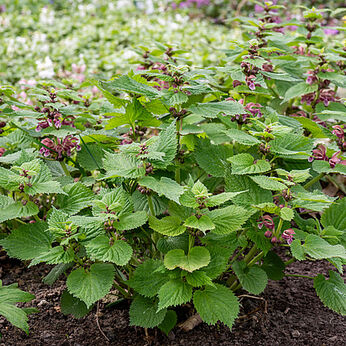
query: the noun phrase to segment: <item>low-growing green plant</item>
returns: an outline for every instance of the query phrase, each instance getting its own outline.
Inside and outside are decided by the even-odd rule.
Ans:
[[[16,100],[14,87],[1,87],[1,121],[0,219],[4,236],[0,243],[10,256],[30,262],[30,266],[42,263],[55,265],[43,281],[50,285],[65,272],[67,288],[61,299],[61,312],[81,317],[88,313],[94,304],[115,288],[119,297],[131,299],[130,324],[147,328],[158,327],[167,333],[177,322],[174,307],[191,302],[203,321],[210,324],[220,321],[231,328],[239,312],[239,302],[235,293],[242,288],[254,295],[263,292],[269,280],[280,280],[287,274],[284,269],[294,261],[328,260],[336,269],[326,278],[322,274],[312,277],[317,294],[325,305],[342,315],[346,313],[345,297],[346,289],[341,276],[346,257],[345,244],[346,199],[325,195],[322,190],[326,180],[332,182],[345,194],[345,188],[336,178],[345,173],[345,108],[337,89],[345,87],[345,51],[338,41],[325,46],[324,35],[319,23],[322,16],[317,9],[305,10],[303,22],[275,23],[275,12],[280,6],[266,4],[261,19],[244,19],[249,40],[247,44],[234,44],[221,65],[200,69],[181,64],[180,52],[169,45],[158,44],[154,50],[143,48],[143,59],[135,71],[106,80],[87,80],[78,91],[57,81],[38,82],[35,87],[26,89],[32,106]],[[96,85],[103,98],[90,91]],[[296,31],[286,31],[293,24],[299,27]]]

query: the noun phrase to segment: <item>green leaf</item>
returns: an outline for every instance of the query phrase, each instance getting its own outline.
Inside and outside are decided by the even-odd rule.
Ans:
[[[174,328],[177,323],[177,315],[175,311],[173,310],[168,310],[164,319],[158,327],[158,328],[166,334],[167,337],[169,333],[173,328]]]
[[[146,96],[150,98],[157,98],[161,93],[154,88],[150,86],[143,83],[138,82],[137,80],[133,79],[126,75],[120,77],[106,82],[100,82],[102,87],[106,90],[112,93],[115,91],[124,91],[128,93],[132,93],[141,95]]]
[[[249,178],[253,179],[252,180],[262,188],[268,190],[277,191],[281,191],[288,188],[287,187],[287,186],[280,182],[276,180],[276,178],[264,176],[254,176]]]
[[[132,157],[122,154],[118,154],[106,152],[103,161],[103,166],[106,171],[106,178],[115,177],[119,176],[126,178],[137,178],[141,177],[145,175],[145,169],[141,161]]]
[[[152,301],[152,299],[144,297],[137,295],[131,304],[129,312],[130,318],[130,326],[138,326],[144,328],[153,328],[157,326],[163,322],[166,314],[168,310],[164,309],[158,310],[158,303]]]
[[[192,272],[208,265],[210,261],[210,254],[207,248],[199,246],[192,247],[186,256],[182,249],[178,249],[170,250],[165,256],[164,260],[164,264],[167,269],[172,270],[178,267],[189,272]]]
[[[246,191],[232,192],[224,192],[216,195],[210,196],[207,200],[205,204],[208,207],[214,207],[223,204],[228,201],[241,194],[248,192],[248,191],[244,190]]]
[[[114,222],[114,227],[118,230],[122,231],[135,229],[143,225],[147,222],[148,218],[147,212],[143,211],[137,211],[139,212],[129,213],[123,214],[119,216],[119,221]]]
[[[311,138],[305,137],[301,135],[291,133],[277,138],[270,142],[271,146],[271,152],[275,154],[280,157],[287,158],[303,160],[307,160],[311,153],[313,146],[313,142]]]
[[[283,220],[290,221],[294,218],[294,213],[293,209],[285,207],[280,210],[280,216]]]
[[[346,199],[342,198],[334,203],[322,213],[321,222],[324,227],[333,226],[337,229],[340,230],[345,231],[346,229]]]
[[[86,304],[84,302],[77,298],[73,296],[66,290],[62,293],[62,294],[60,302],[61,311],[64,315],[68,315],[70,314],[74,316],[74,317],[78,319],[83,317],[89,313],[91,309],[92,308],[87,308]]]
[[[252,174],[263,173],[268,171],[272,168],[271,167],[270,163],[264,160],[259,160],[255,161],[251,154],[246,153],[242,153],[228,158],[227,161],[231,162],[232,166],[232,174],[241,175],[248,174]]]
[[[72,186],[68,191],[68,196],[64,196],[60,205],[61,209],[60,210],[70,215],[73,215],[77,213],[81,210],[91,205],[94,198],[93,192],[83,184],[78,182],[72,185]]]
[[[299,261],[305,260],[305,251],[302,245],[301,246],[301,241],[298,239],[294,239],[292,243],[290,245],[291,252],[293,257],[295,258]]]
[[[236,192],[247,191],[246,193],[243,193],[233,198],[232,201],[234,203],[243,206],[247,206],[258,205],[264,203],[272,202],[272,194],[269,190],[265,190],[261,188],[247,176],[231,175],[226,175],[226,191]]]
[[[342,278],[339,274],[329,270],[329,280],[325,279],[321,273],[317,275],[314,280],[314,287],[317,294],[325,306],[340,314],[344,316],[346,315],[346,286]]]
[[[163,237],[158,240],[157,245],[157,249],[161,252],[165,254],[169,251],[173,249],[183,249],[186,253],[188,250],[188,239],[189,237],[187,233],[183,234],[179,236],[169,237]]]
[[[0,223],[9,220],[17,218],[28,217],[39,214],[39,210],[37,206],[34,202],[28,201],[24,206],[22,202],[16,202],[11,198],[6,196],[0,195]]]
[[[240,103],[231,101],[224,101],[220,102],[198,103],[189,107],[188,110],[195,114],[202,116],[206,118],[216,118],[219,114],[226,115],[231,115],[242,114],[246,113],[245,109]]]
[[[168,216],[161,219],[157,219],[156,217],[150,215],[149,220],[149,226],[155,231],[161,234],[169,236],[177,236],[185,232],[186,231],[186,227],[181,225],[182,220],[178,217],[172,216]]]
[[[263,263],[261,267],[266,273],[269,279],[274,280],[280,280],[284,277],[284,273],[285,265],[281,258],[275,253],[275,252],[271,251],[263,258]]]
[[[34,258],[32,260],[29,266],[30,267],[39,263],[44,262],[48,264],[69,263],[74,261],[75,257],[74,250],[70,247],[65,250],[64,247],[59,245],[54,247],[43,253],[42,253]]]
[[[185,220],[184,225],[186,227],[197,229],[198,229],[205,233],[206,231],[211,230],[215,228],[215,226],[212,221],[207,215],[203,215],[199,218],[198,218],[194,215],[191,216]]]
[[[315,211],[322,211],[326,208],[330,206],[336,198],[330,197],[319,191],[308,192],[303,189],[298,190],[297,188],[297,192],[293,191],[293,195],[295,198],[293,202],[295,208],[302,208],[309,209]]]
[[[242,207],[233,205],[223,208],[216,209],[211,211],[207,214],[215,225],[215,230],[214,228],[212,232],[216,234],[228,234],[232,232],[238,231],[245,222],[251,215],[251,211],[247,210]]]
[[[0,241],[0,245],[5,249],[10,257],[14,257],[23,260],[29,260],[34,258],[38,256],[43,253],[47,252],[51,247],[51,238],[48,232],[46,232],[47,228],[47,224],[44,222],[40,222],[33,224],[29,224],[23,225],[16,229],[14,229],[8,237]]]
[[[203,270],[211,279],[215,279],[223,273],[229,267],[228,262],[231,255],[234,250],[232,249],[226,248],[219,246],[208,246],[207,249],[208,249],[210,253],[211,259],[209,263],[206,267],[203,268]]]
[[[89,143],[87,144],[82,144],[81,146],[81,150],[77,152],[77,160],[80,165],[85,169],[91,171],[99,169],[103,167],[102,162],[102,160],[104,156],[104,152],[99,144],[93,143]]]
[[[337,173],[341,174],[346,175],[346,166],[342,164],[336,164],[334,168],[331,168],[329,162],[320,160],[315,160],[312,164],[312,166],[313,170],[319,173]]]
[[[166,177],[162,177],[158,180],[150,176],[146,176],[139,180],[139,185],[149,188],[154,191],[160,196],[163,195],[169,199],[174,201],[179,204],[179,198],[184,192],[184,187],[180,185],[172,179]]]
[[[150,160],[153,164],[155,168],[161,168],[159,169],[165,168],[173,161],[176,155],[178,143],[177,140],[176,121],[173,121],[165,130],[161,131],[157,139],[149,147],[149,152],[159,152],[164,154],[162,160]]]
[[[306,238],[303,247],[306,253],[313,258],[318,259],[326,259],[335,257],[339,257],[345,259],[346,259],[346,252],[345,248],[341,245],[331,245],[326,241],[318,236],[317,235],[309,234]]]
[[[160,270],[164,266],[161,260],[148,259],[137,267],[132,278],[126,282],[127,284],[140,294],[146,297],[153,297],[157,294],[159,290],[168,280],[168,276]]]
[[[210,277],[202,270],[198,270],[191,273],[186,273],[186,275],[185,276],[188,283],[189,284],[194,287],[201,287],[207,285],[214,286]]]
[[[238,143],[245,145],[252,146],[260,143],[260,142],[257,138],[252,136],[241,130],[233,129],[228,129],[228,130],[223,132],[232,140]]]
[[[309,131],[312,134],[313,138],[326,138],[331,137],[331,132],[326,129],[320,125],[315,122],[314,120],[301,116],[296,116],[295,119],[301,123],[303,127]]]
[[[232,328],[232,326],[239,313],[239,303],[236,297],[233,292],[229,289],[219,284],[215,284],[215,287],[207,286],[203,291],[199,290],[194,293],[193,300],[194,306],[204,322],[213,325],[217,323],[217,321],[221,321],[230,328]]]
[[[111,262],[122,266],[127,264],[131,258],[133,253],[132,247],[129,244],[122,240],[115,240],[113,241],[106,236],[101,235],[87,243],[85,245],[86,250],[91,259],[99,260],[106,262]]]
[[[301,83],[296,84],[291,87],[286,91],[284,99],[282,102],[286,102],[291,99],[294,98],[313,92],[317,90],[317,85],[310,85],[305,82],[301,82]]]
[[[91,265],[90,269],[86,270],[82,268],[78,268],[71,272],[67,279],[67,286],[70,293],[84,302],[88,308],[94,303],[98,300],[102,298],[108,293],[111,288],[113,283],[115,270],[113,264],[100,263],[96,263]]]
[[[188,96],[184,93],[180,91],[176,92],[172,91],[167,91],[169,92],[166,92],[163,99],[165,104],[170,107],[182,104],[188,101]]]
[[[3,286],[0,279],[0,315],[4,316],[10,323],[26,332],[28,335],[29,329],[28,322],[28,316],[24,309],[20,309],[14,305],[18,302],[28,302],[32,300],[35,296],[29,293],[23,291],[17,288],[17,284],[13,284],[8,286]]]
[[[194,155],[197,163],[205,172],[215,177],[224,177],[226,169],[228,165],[226,160],[229,155],[228,151],[224,146],[218,145],[212,145],[209,140],[198,140]]]
[[[158,295],[159,299],[158,310],[159,311],[168,307],[171,306],[181,305],[190,301],[192,297],[192,287],[188,284],[180,279],[175,279],[169,281],[162,286],[159,291]]]
[[[60,263],[53,267],[49,273],[44,277],[42,281],[46,284],[49,285],[53,285],[56,280],[58,280],[58,278],[70,268],[73,266],[73,263]]]
[[[251,240],[252,242],[256,244],[258,248],[262,250],[265,254],[269,252],[271,250],[272,246],[271,241],[270,243],[269,239],[264,236],[264,232],[259,232],[258,229],[252,228],[253,229],[249,229],[246,234],[247,238]]]
[[[242,261],[243,262],[237,262],[233,263],[232,268],[237,276],[243,288],[250,293],[255,294],[259,294],[264,291],[265,287],[266,287],[268,282],[268,278],[266,272],[258,266],[256,265],[249,267],[247,267],[246,263]]]

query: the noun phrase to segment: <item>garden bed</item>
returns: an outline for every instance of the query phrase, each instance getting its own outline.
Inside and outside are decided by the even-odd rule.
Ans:
[[[156,329],[149,329],[147,339],[143,328],[129,327],[128,306],[126,302],[108,310],[101,302],[98,321],[101,329],[110,341],[109,343],[101,333],[96,323],[96,306],[88,316],[78,320],[70,316],[65,316],[59,312],[60,295],[66,286],[63,280],[59,280],[51,287],[43,284],[41,278],[49,272],[49,266],[42,265],[29,269],[19,262],[2,257],[1,262],[2,273],[0,277],[5,285],[19,281],[19,287],[34,294],[36,298],[30,305],[39,308],[40,312],[30,316],[29,322],[30,330],[29,336],[18,329],[13,327],[4,319],[0,317],[0,329],[3,334],[0,346],[27,345],[120,345],[245,345],[342,345],[346,326],[346,319],[323,306],[315,292],[312,281],[293,277],[285,278],[280,281],[270,281],[262,296],[268,305],[266,314],[264,301],[245,297],[242,300],[241,318],[237,320],[232,330],[218,323],[215,327],[202,323],[190,332],[184,332],[177,327],[172,330],[167,338],[162,332]],[[316,261],[313,266],[307,262],[297,262],[288,267],[288,272],[294,274],[314,275],[318,273],[326,273],[331,267],[327,262]],[[181,319],[187,318],[190,309],[179,309],[178,314]]]

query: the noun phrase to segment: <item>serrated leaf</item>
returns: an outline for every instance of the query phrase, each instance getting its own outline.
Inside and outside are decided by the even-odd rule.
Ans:
[[[282,102],[286,102],[291,99],[294,98],[310,93],[311,93],[317,90],[317,86],[316,84],[310,85],[305,82],[301,82],[301,83],[296,84],[291,87],[286,91],[284,99]]]
[[[158,303],[149,298],[144,297],[137,295],[131,304],[129,312],[130,318],[130,326],[137,326],[145,328],[153,328],[157,326],[164,321],[165,316],[167,312],[167,309],[158,310]]]
[[[194,215],[191,216],[185,220],[184,225],[186,227],[197,229],[198,229],[205,233],[206,231],[211,230],[215,228],[215,226],[212,221],[207,215],[203,215],[198,218]]]
[[[240,229],[245,222],[251,215],[251,211],[247,210],[242,207],[233,205],[223,208],[216,209],[211,211],[207,214],[215,225],[215,229],[212,230],[213,233],[218,234],[228,234],[236,231]]]
[[[244,114],[246,112],[243,106],[237,102],[223,101],[221,102],[198,103],[189,107],[188,110],[195,114],[208,118],[216,118],[219,114],[228,115]]]
[[[158,193],[159,197],[163,195],[169,199],[174,201],[179,204],[179,198],[184,192],[184,187],[180,185],[175,181],[171,179],[166,177],[162,177],[158,180],[150,176],[146,176],[139,180],[139,185],[149,188],[157,193]]]
[[[263,258],[263,263],[261,267],[266,273],[268,277],[268,279],[275,280],[280,280],[284,277],[284,273],[285,265],[281,258],[275,253],[275,252],[271,251]]]
[[[194,293],[193,300],[194,306],[204,322],[213,325],[217,323],[217,321],[221,321],[230,328],[232,328],[232,326],[239,313],[239,303],[236,297],[232,291],[224,286],[215,283],[215,287],[207,286],[203,291],[199,290]]]
[[[294,211],[290,208],[285,207],[280,210],[280,216],[283,220],[290,221],[294,218]]]
[[[336,164],[334,168],[331,168],[329,162],[320,160],[315,160],[312,164],[312,166],[313,170],[319,173],[337,173],[346,175],[346,166],[342,164]]]
[[[231,255],[234,250],[230,248],[226,248],[219,246],[207,246],[208,249],[211,257],[209,264],[205,267],[204,266],[203,270],[211,279],[215,279],[225,271],[229,265],[228,264],[229,259]],[[225,244],[225,242],[222,243]]]
[[[123,240],[117,240],[111,241],[107,236],[101,235],[87,243],[85,245],[86,250],[91,259],[98,260],[106,262],[111,262],[122,266],[127,264],[131,258],[133,253],[132,247]]]
[[[222,204],[232,199],[240,194],[242,194],[248,192],[246,189],[245,191],[233,192],[225,192],[215,195],[209,197],[206,201],[205,205],[208,207],[214,207]]]
[[[333,226],[337,229],[342,231],[346,230],[346,199],[344,198],[337,201],[324,211],[321,218],[321,222],[324,227]]]
[[[163,265],[162,261],[153,259],[149,259],[144,262],[138,266],[134,272],[133,277],[127,281],[127,284],[140,294],[146,297],[153,297],[157,294],[159,290],[168,280],[168,276],[160,270],[159,270]]]
[[[77,298],[73,296],[66,290],[62,293],[62,294],[60,302],[61,311],[64,315],[68,315],[70,314],[74,316],[76,318],[81,318],[88,314],[90,312],[91,308],[87,308],[86,304],[84,302]]]
[[[0,245],[5,249],[10,257],[14,257],[23,260],[29,260],[34,258],[39,255],[48,251],[51,247],[51,238],[48,232],[46,232],[47,228],[47,224],[44,222],[37,222],[39,223],[23,225],[16,229],[12,231],[10,235],[6,238],[0,241]]]
[[[158,325],[158,328],[166,334],[167,337],[169,333],[173,328],[174,328],[177,322],[177,315],[175,311],[173,310],[168,310],[163,321],[162,321],[160,325]]]
[[[260,142],[257,138],[252,136],[241,130],[233,129],[227,129],[229,130],[223,132],[231,139],[231,140],[244,145],[252,146],[260,143]]]
[[[199,246],[196,246],[191,248],[186,256],[185,253],[182,249],[178,249],[170,250],[165,256],[164,260],[164,264],[167,269],[172,270],[178,267],[189,272],[192,272],[208,265],[210,261],[210,254],[207,248]]]
[[[306,160],[310,156],[313,146],[313,141],[309,138],[305,137],[301,135],[291,133],[277,138],[270,142],[271,146],[270,151],[280,157],[287,158],[297,159],[302,160]]]
[[[158,311],[166,308],[170,306],[174,306],[179,305],[186,303],[191,300],[192,296],[192,287],[188,284],[180,279],[174,279],[176,280],[171,280],[164,284],[160,289],[158,293],[159,301],[158,307]]]
[[[104,153],[102,149],[99,144],[93,143],[90,143],[86,144],[82,144],[81,146],[81,150],[77,152],[77,160],[80,165],[85,169],[90,171],[102,168],[103,167],[102,162],[103,156],[104,158]]]
[[[287,186],[282,183],[278,181],[274,178],[265,176],[254,176],[249,178],[253,179],[252,180],[262,188],[267,190],[276,191],[281,191],[288,188],[287,187]]]
[[[156,245],[158,250],[163,253],[165,254],[169,251],[175,249],[181,249],[185,251],[186,253],[188,250],[188,239],[189,237],[187,233],[185,233],[178,236],[170,237],[163,237],[159,239]]]
[[[22,202],[16,202],[11,198],[6,196],[0,195],[0,223],[9,220],[17,218],[28,217],[39,214],[38,206],[32,201],[28,201],[24,206]]]
[[[232,267],[239,280],[239,281],[244,289],[253,294],[259,294],[264,291],[265,287],[266,287],[268,282],[268,278],[266,272],[258,266],[256,265],[249,267],[247,267],[246,263],[242,261],[243,262],[237,262],[233,263]]]
[[[82,268],[76,269],[70,273],[67,279],[67,286],[70,293],[84,302],[88,308],[94,303],[98,300],[102,298],[108,293],[111,288],[113,283],[115,270],[113,264],[100,263],[96,263],[92,265],[88,271]]]
[[[322,274],[318,274],[314,279],[314,287],[317,294],[325,306],[342,315],[346,315],[346,286],[342,278],[339,274],[329,270],[329,280],[325,279]]]
[[[60,263],[53,267],[49,273],[44,277],[42,281],[46,284],[48,285],[52,285],[65,271],[73,266],[73,263]]]
[[[291,252],[293,257],[294,257],[299,261],[305,260],[305,252],[300,240],[298,239],[294,239],[292,243],[290,245]]]
[[[185,276],[188,283],[189,284],[194,287],[201,287],[206,285],[209,286],[214,286],[210,277],[202,270],[198,270],[191,273],[186,273],[186,275]]]
[[[149,226],[155,231],[161,234],[168,236],[177,236],[185,232],[186,231],[186,227],[182,225],[181,226],[182,220],[178,217],[172,216],[168,216],[161,219],[157,219],[156,217],[150,215],[149,220]]]
[[[44,262],[48,264],[69,263],[74,261],[75,257],[74,250],[71,248],[67,248],[65,251],[64,247],[59,245],[54,247],[43,253],[42,253],[34,258],[31,262],[29,266],[30,267],[42,262]]]
[[[272,168],[271,167],[270,163],[264,160],[259,160],[255,161],[251,154],[246,153],[242,153],[228,158],[227,161],[231,162],[232,166],[232,174],[240,175],[249,174],[253,174],[264,173],[270,170]]]
[[[346,259],[346,252],[345,248],[341,245],[331,245],[326,241],[318,236],[317,235],[309,234],[306,238],[303,247],[306,253],[310,256],[316,259],[326,259],[335,257],[339,257],[345,259]]]
[[[68,196],[64,196],[62,200],[60,205],[61,209],[60,210],[70,215],[73,215],[77,213],[81,210],[91,205],[94,198],[93,192],[83,184],[78,182],[73,185],[68,191]]]

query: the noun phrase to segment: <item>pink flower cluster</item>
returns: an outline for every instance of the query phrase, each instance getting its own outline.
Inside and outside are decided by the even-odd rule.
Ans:
[[[333,127],[334,130],[331,132],[336,135],[338,139],[337,142],[338,145],[341,150],[344,151],[346,150],[345,134],[344,130],[341,126],[337,125],[336,125],[334,126]],[[345,127],[346,125],[344,125],[344,129]]]
[[[56,159],[61,159],[65,156],[71,156],[74,148],[78,151],[81,149],[78,138],[71,135],[69,135],[62,139],[56,138],[53,140],[49,138],[45,138],[40,142],[44,145],[39,151],[43,156],[48,157],[52,157]]]
[[[338,157],[340,155],[341,151],[335,152],[330,159],[326,154],[326,147],[321,144],[317,146],[317,148],[312,151],[312,156],[307,161],[311,162],[315,160],[321,160],[329,162],[331,168],[333,168],[338,164],[346,165],[346,160],[343,160]]]
[[[291,227],[290,229],[286,229],[282,234],[281,237],[286,240],[289,245],[293,242],[294,238],[293,235],[294,237],[295,232]]]

